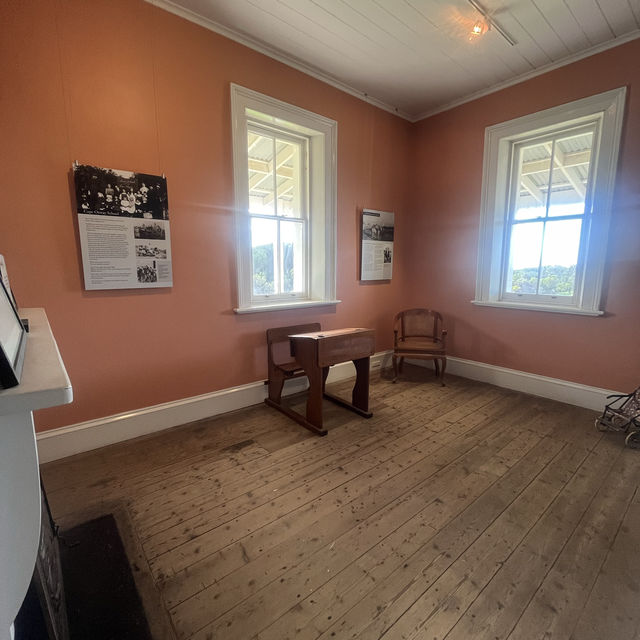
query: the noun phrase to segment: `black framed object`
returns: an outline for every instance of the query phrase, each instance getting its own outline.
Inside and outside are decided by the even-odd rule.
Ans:
[[[26,332],[11,299],[10,295],[2,282],[0,280],[0,388],[8,388],[18,385],[20,381],[26,345]]]

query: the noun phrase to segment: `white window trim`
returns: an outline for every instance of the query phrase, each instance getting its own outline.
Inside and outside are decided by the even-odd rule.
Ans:
[[[626,93],[626,86],[486,128],[485,135],[476,292],[473,304],[514,309],[523,309],[596,316],[601,315],[600,304],[607,249],[607,239],[613,199]],[[600,121],[599,149],[594,170],[593,211],[585,258],[586,266],[583,282],[575,306],[565,305],[561,299],[553,304],[528,300],[521,302],[501,299],[501,285],[507,216],[508,195],[512,145],[520,139],[534,135],[536,131],[565,126],[569,123],[589,122],[595,119]]]
[[[231,103],[235,204],[236,247],[238,306],[233,310],[237,313],[250,313],[315,306],[337,304],[336,293],[337,197],[337,122],[322,116],[232,83],[231,88]],[[308,269],[308,296],[304,298],[267,297],[264,301],[256,301],[252,295],[251,251],[250,230],[248,222],[248,195],[247,126],[249,119],[294,130],[310,138],[309,153],[310,183],[309,187],[310,233],[307,261]],[[317,188],[318,184],[323,185],[322,189]]]

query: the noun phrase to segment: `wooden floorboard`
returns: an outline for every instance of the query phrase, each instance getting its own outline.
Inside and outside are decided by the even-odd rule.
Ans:
[[[328,436],[320,439],[266,406],[252,407],[42,466],[42,473],[55,520],[64,527],[112,510],[125,513],[138,547],[135,563],[144,565],[170,620],[169,635],[181,640],[247,640],[418,639],[439,640],[634,639],[640,634],[640,543],[640,452],[624,449],[622,435],[596,432],[593,412],[451,376],[445,388],[426,370],[409,366],[396,385],[385,374],[372,380],[370,401],[375,416],[368,421],[326,402]],[[349,381],[332,385],[332,391],[348,398]],[[304,394],[285,400],[298,411],[304,407]]]

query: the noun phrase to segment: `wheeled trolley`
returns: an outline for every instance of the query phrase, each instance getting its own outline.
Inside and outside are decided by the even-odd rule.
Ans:
[[[640,449],[640,387],[630,394],[619,394],[607,396],[607,400],[611,400],[606,405],[602,415],[597,418],[595,422],[596,428],[601,431],[622,431],[627,434],[625,441],[626,446],[636,449]]]

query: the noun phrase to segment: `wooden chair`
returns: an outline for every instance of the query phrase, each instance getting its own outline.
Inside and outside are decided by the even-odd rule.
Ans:
[[[443,321],[440,312],[419,308],[400,311],[394,318],[394,350],[393,354],[394,384],[402,370],[404,358],[424,359],[433,360],[436,374],[444,387],[444,375],[446,367],[446,339],[447,331],[442,328]]]
[[[283,386],[286,380],[306,375],[297,361],[291,356],[290,349],[289,336],[294,334],[314,332],[322,330],[320,323],[311,323],[301,325],[273,328],[266,331],[268,354],[268,400],[270,405],[280,405]]]

